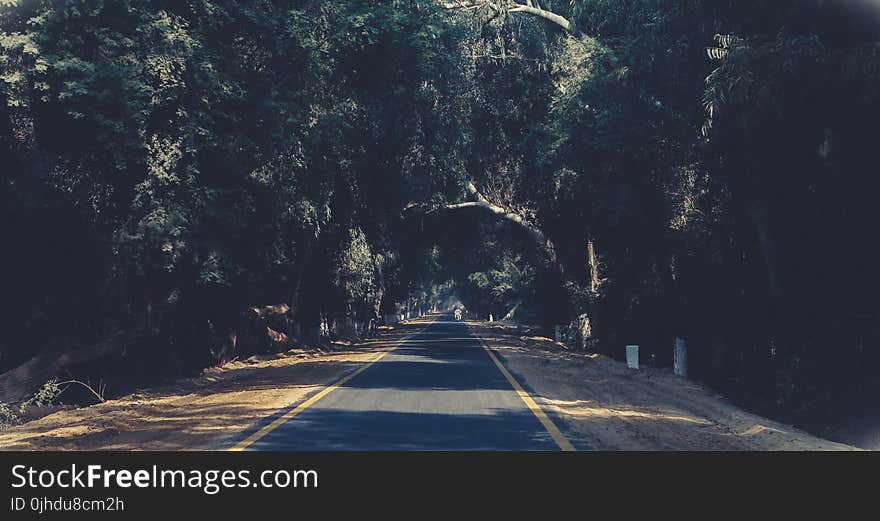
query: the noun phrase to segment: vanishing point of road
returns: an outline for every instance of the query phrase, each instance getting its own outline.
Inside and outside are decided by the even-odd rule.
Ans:
[[[479,338],[470,333],[466,324],[452,320],[450,315],[439,315],[417,325],[416,332],[390,343],[390,349],[380,353],[376,358],[302,402],[298,403],[268,419],[231,449],[237,450],[322,451],[425,450],[573,450],[571,443],[496,356]]]

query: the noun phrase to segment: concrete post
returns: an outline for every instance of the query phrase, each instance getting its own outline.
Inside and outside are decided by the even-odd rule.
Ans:
[[[490,313],[488,319],[490,323],[494,321],[493,314]]]
[[[627,367],[631,369],[639,369],[639,345],[626,345],[626,355]]]
[[[675,337],[673,346],[674,352],[674,374],[678,376],[685,377],[687,376],[687,356],[686,343],[684,339],[680,337]]]

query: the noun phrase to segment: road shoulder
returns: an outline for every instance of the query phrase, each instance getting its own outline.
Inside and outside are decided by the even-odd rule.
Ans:
[[[473,334],[481,337],[503,361],[505,365],[528,390],[542,408],[564,422],[566,431],[580,437],[582,443],[597,450],[858,450],[853,447],[816,437],[797,429],[742,410],[701,385],[672,375],[671,370],[647,368],[636,371],[628,369],[625,364],[600,355],[570,351],[548,338],[520,336],[514,326],[498,323],[468,322]]]
[[[24,424],[0,431],[0,450],[195,450],[220,448],[231,443],[256,424],[319,391],[327,385],[362,366],[412,327],[404,326],[386,332],[378,338],[329,351],[294,349],[278,355],[256,356],[207,369],[199,377],[182,380],[172,385],[131,394],[93,406],[56,412]]]

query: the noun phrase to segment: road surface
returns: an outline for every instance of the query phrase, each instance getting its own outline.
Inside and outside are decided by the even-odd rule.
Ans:
[[[391,351],[338,384],[332,385],[305,402],[295,405],[254,429],[235,446],[239,450],[281,450],[308,451],[341,450],[557,450],[572,448],[552,421],[538,407],[516,381],[468,330],[464,323],[452,320],[451,315],[441,315],[421,325],[423,329],[404,339]]]

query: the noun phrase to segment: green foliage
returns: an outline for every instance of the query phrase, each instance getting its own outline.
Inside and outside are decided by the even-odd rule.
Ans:
[[[52,379],[47,382],[29,398],[19,404],[19,412],[24,413],[27,407],[32,406],[42,407],[52,405],[61,393],[63,391],[58,383],[57,379]]]
[[[362,230],[353,228],[349,233],[349,239],[340,253],[335,272],[335,281],[338,287],[343,291],[346,302],[356,305],[366,306],[374,295],[376,288],[376,270],[380,261],[374,255]]]
[[[471,273],[467,278],[476,286],[479,291],[491,296],[490,307],[496,309],[509,308],[518,302],[529,299],[535,279],[534,268],[517,257],[504,256],[500,258],[498,268]]]
[[[662,360],[672,336],[683,335],[706,350],[694,358],[693,370],[722,387],[736,374],[778,399],[813,384],[819,345],[833,343],[870,366],[862,348],[876,338],[877,253],[862,247],[876,217],[868,183],[880,96],[880,60],[876,27],[834,2],[675,0],[550,0],[539,5],[571,20],[572,31],[523,12],[445,9],[438,1],[139,1],[32,0],[0,3],[0,229],[9,247],[1,313],[11,325],[1,344],[3,370],[51,344],[87,346],[120,329],[155,340],[195,367],[240,324],[242,308],[286,301],[290,335],[308,336],[323,319],[356,318],[361,324],[404,303],[422,307],[455,298],[496,315],[522,300],[546,326],[588,316],[591,331],[611,353],[634,341]],[[472,205],[447,213],[446,205],[472,199],[471,182],[482,199],[528,226],[504,223]]]
[[[14,411],[12,407],[5,403],[0,402],[0,430],[11,427],[18,424],[20,420],[18,416]]]
[[[52,259],[55,247],[20,251],[14,260],[25,275],[10,286],[11,317],[20,314],[23,327],[14,337],[26,337],[30,328],[60,329],[33,317],[60,317],[75,279],[101,291],[77,292],[80,304],[70,313],[72,342],[92,343],[114,327],[136,328],[147,324],[176,336],[184,316],[213,336],[236,326],[228,320],[241,306],[298,299],[294,309],[319,308],[338,315],[351,304],[365,305],[380,283],[374,276],[379,251],[392,260],[399,209],[412,197],[442,196],[456,185],[426,172],[445,167],[456,139],[454,112],[434,110],[450,97],[458,29],[433,2],[348,3],[195,1],[173,4],[149,1],[113,3],[69,0],[4,4],[0,11],[3,116],[10,125],[2,137],[10,170],[2,191],[14,221],[33,223],[27,233],[59,235],[63,221],[73,230],[58,249],[75,252],[57,272],[64,285],[52,288],[42,267],[26,267],[32,257]],[[338,302],[316,283],[338,281],[345,297]],[[165,324],[152,324],[155,307],[162,306]],[[319,259],[340,259],[338,269]],[[335,240],[355,229],[350,241]],[[296,320],[314,322],[308,312]]]

